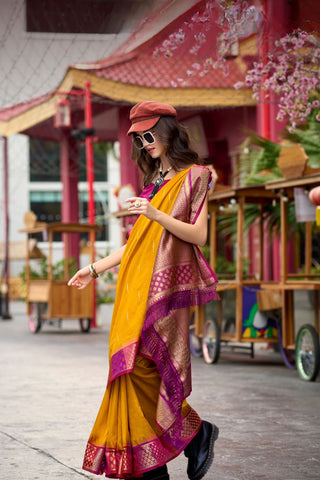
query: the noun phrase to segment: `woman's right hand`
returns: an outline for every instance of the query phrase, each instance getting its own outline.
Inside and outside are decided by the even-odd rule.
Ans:
[[[75,275],[69,280],[68,285],[69,286],[73,286],[77,288],[79,290],[84,289],[93,279],[90,274],[90,271],[88,266],[77,271]]]

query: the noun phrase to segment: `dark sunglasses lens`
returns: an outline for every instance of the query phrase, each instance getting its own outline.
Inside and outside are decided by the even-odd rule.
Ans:
[[[143,144],[142,140],[140,136],[134,136],[134,141],[135,145],[138,149],[142,149],[143,148]]]
[[[154,143],[155,139],[152,133],[150,132],[145,132],[143,136],[146,142],[150,144]]]

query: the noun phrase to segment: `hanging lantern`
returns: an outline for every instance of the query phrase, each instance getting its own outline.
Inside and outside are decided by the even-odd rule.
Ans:
[[[66,99],[60,99],[56,104],[56,110],[54,118],[54,127],[57,128],[70,128],[71,126],[71,106],[70,102]]]

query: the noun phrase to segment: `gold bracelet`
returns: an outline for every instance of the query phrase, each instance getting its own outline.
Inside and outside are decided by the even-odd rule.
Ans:
[[[95,279],[99,277],[99,276],[96,271],[94,264],[90,264],[89,267],[89,272],[91,277]]]

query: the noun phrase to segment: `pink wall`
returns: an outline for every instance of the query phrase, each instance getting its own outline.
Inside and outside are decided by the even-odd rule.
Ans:
[[[239,107],[233,108],[218,109],[204,112],[202,116],[210,154],[213,164],[219,175],[220,182],[226,184],[230,184],[232,180],[231,177],[231,155],[235,153],[246,137],[250,135],[250,131],[254,131],[256,123],[256,107]]]

